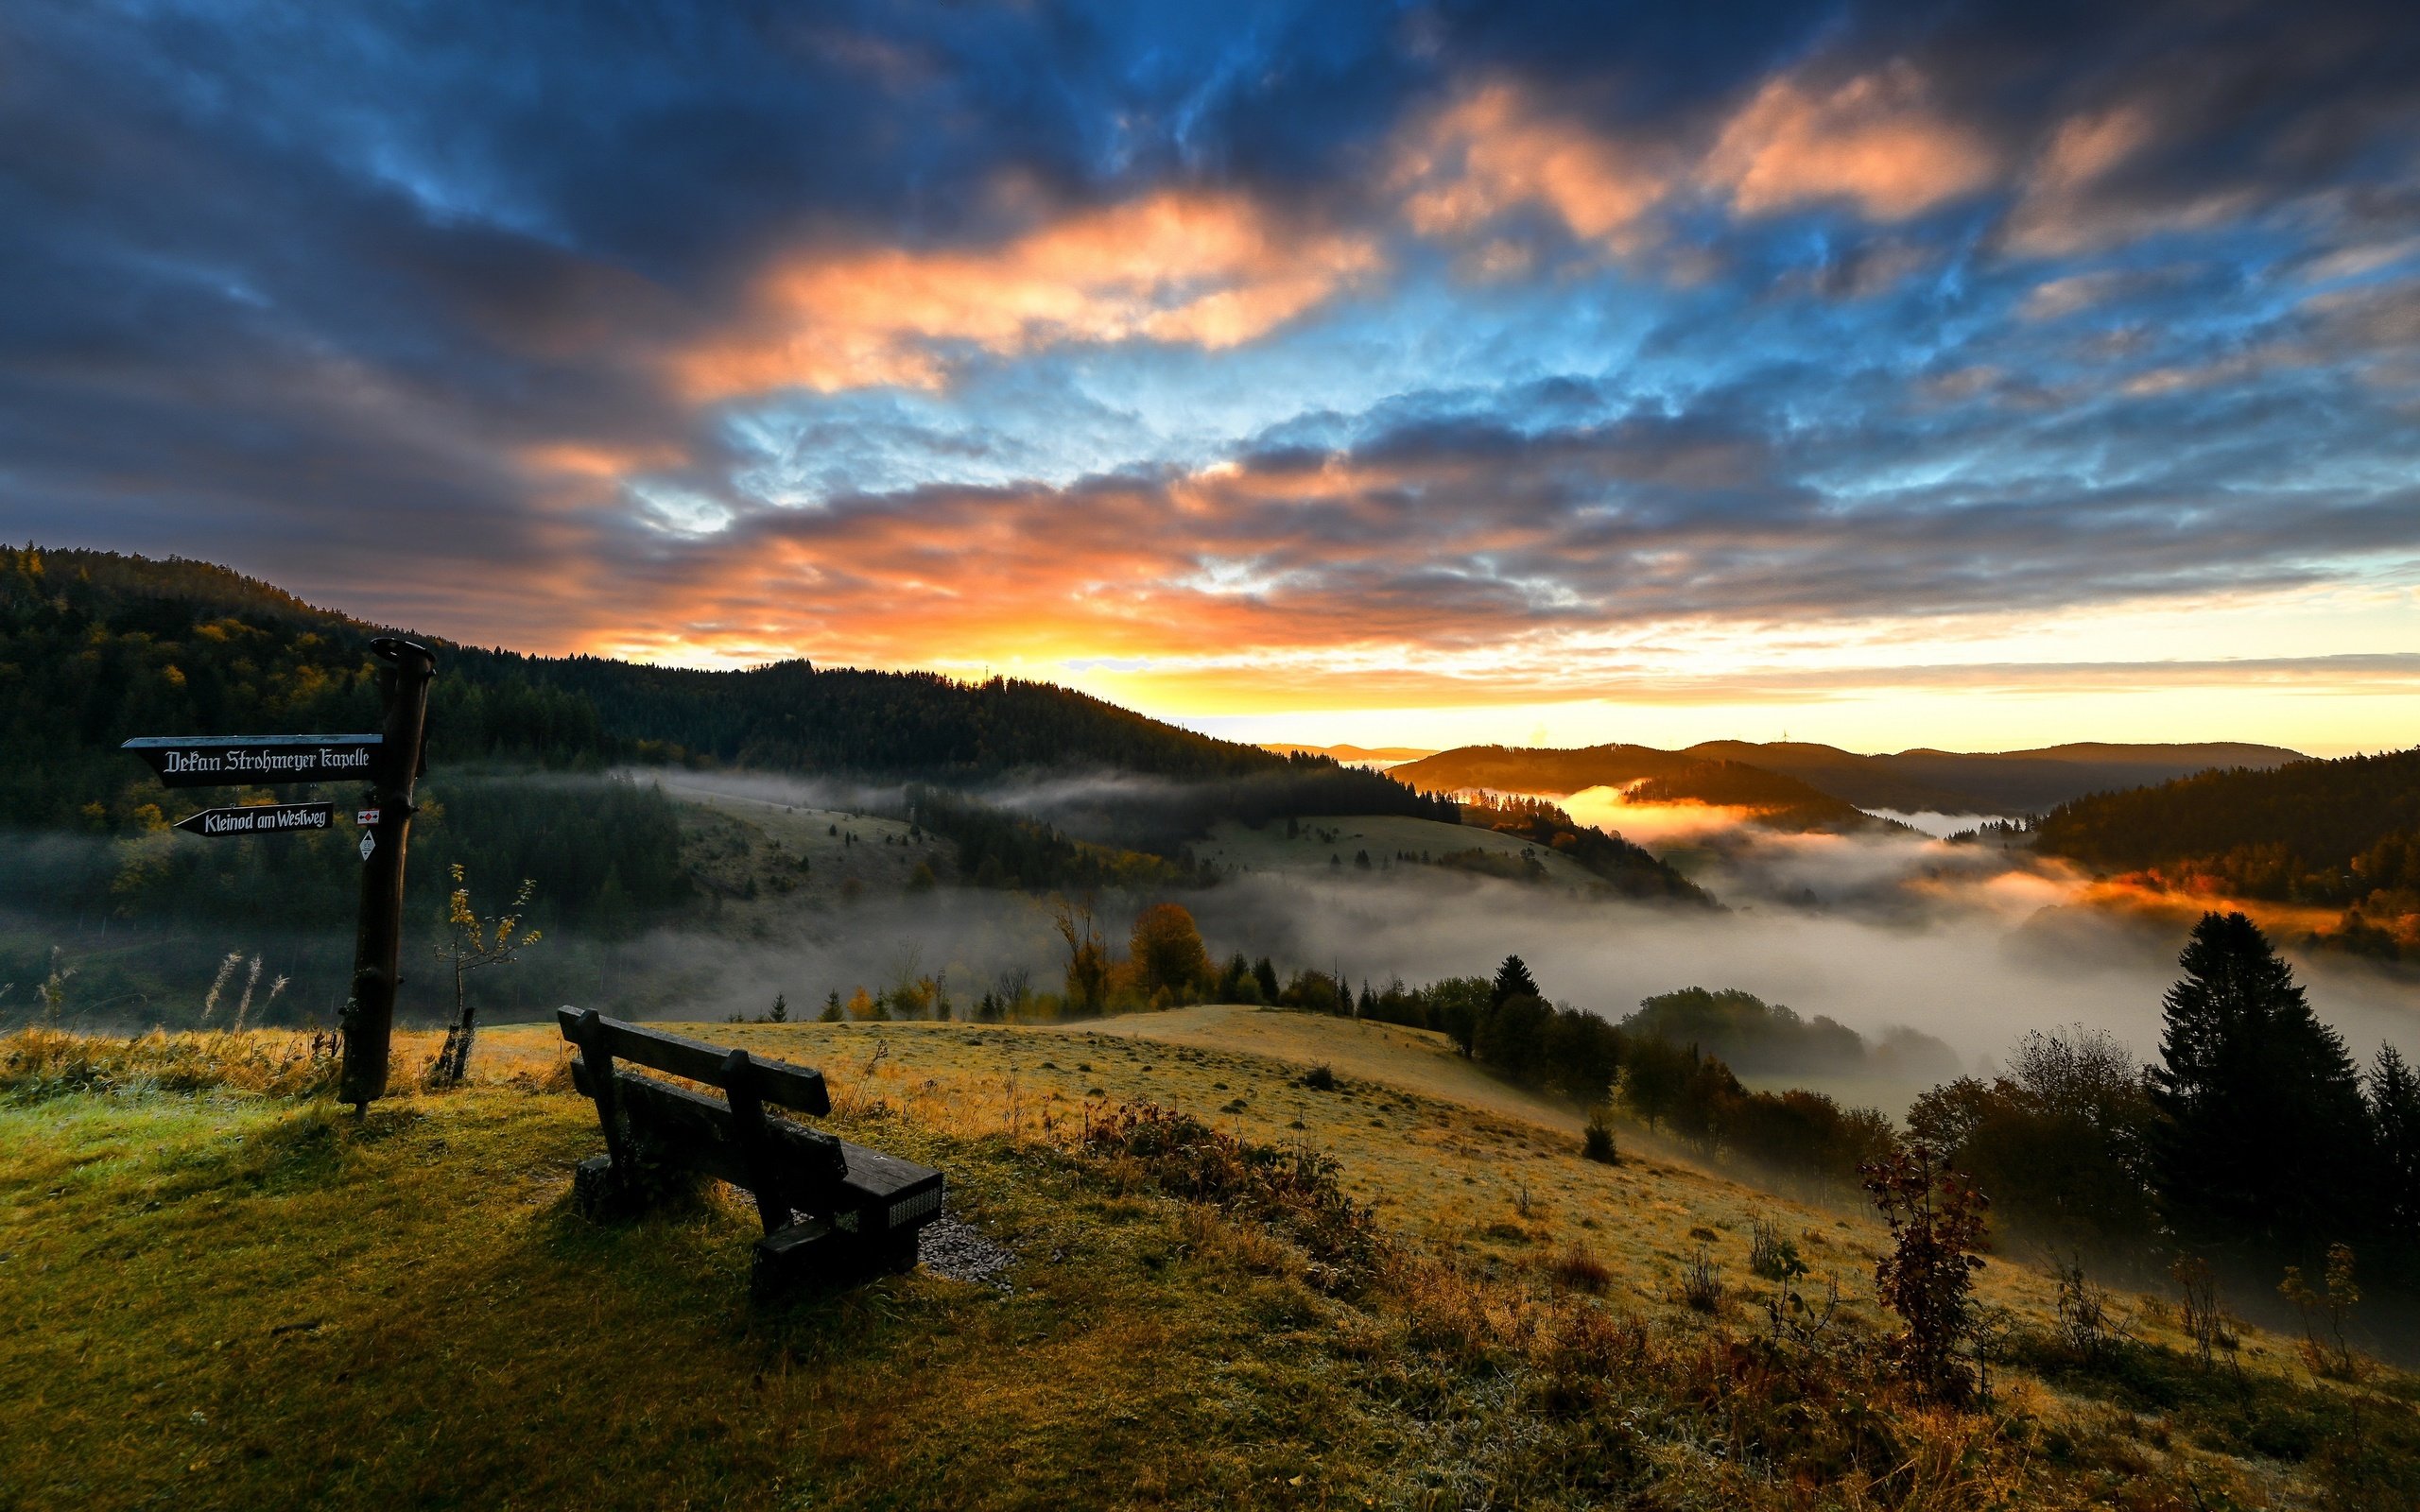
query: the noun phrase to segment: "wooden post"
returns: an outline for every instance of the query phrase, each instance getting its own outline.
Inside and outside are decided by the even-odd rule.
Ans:
[[[611,1161],[614,1180],[626,1180],[631,1173],[617,1112],[614,1058],[606,1043],[596,1009],[582,1010],[577,1022],[582,1065],[588,1074]]]
[[[364,860],[352,991],[342,1014],[344,1055],[338,1097],[360,1110],[387,1091],[393,1012],[398,990],[406,852],[418,777],[424,765],[425,714],[436,662],[427,648],[401,639],[382,637],[371,643],[372,651],[387,666],[383,675],[384,711],[378,774],[369,805],[378,809],[378,822],[364,831],[373,849]]]
[[[762,1102],[752,1078],[751,1058],[744,1049],[734,1048],[722,1063],[723,1089],[733,1116],[734,1126],[750,1176],[750,1183],[767,1234],[773,1234],[790,1223],[791,1211],[783,1192],[778,1160],[769,1145]]]

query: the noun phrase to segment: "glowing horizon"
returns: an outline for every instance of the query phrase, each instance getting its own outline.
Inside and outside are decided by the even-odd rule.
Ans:
[[[26,177],[0,247],[19,274],[0,302],[0,477],[15,528],[44,541],[218,559],[314,599],[458,640],[714,667],[786,660],[1054,680],[1214,732],[1326,745],[1806,737],[1856,749],[2006,748],[2079,740],[2251,740],[2325,754],[2420,741],[2420,82],[2372,63],[2399,24],[2392,10],[2045,19],[1989,5],[1913,27],[1889,7],[1808,2],[1707,33],[1671,18],[1308,7],[1254,22],[1117,9],[1059,30],[1020,10],[876,14],[765,36],[742,17],[700,18],[676,45],[608,15],[563,22],[533,47],[344,17],[311,49],[201,6],[185,46],[101,16],[21,16],[0,26],[25,68],[26,138],[78,173]]]

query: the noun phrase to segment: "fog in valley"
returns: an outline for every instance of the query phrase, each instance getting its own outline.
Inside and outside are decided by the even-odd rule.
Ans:
[[[1193,911],[1213,957],[1270,955],[1282,972],[1339,970],[1354,986],[1489,973],[1507,954],[1522,955],[1549,998],[1619,1020],[1648,996],[1688,987],[1740,988],[1810,1018],[1824,1014],[1874,1040],[1907,1025],[1946,1043],[1962,1070],[1987,1070],[2024,1031],[2080,1022],[2115,1031],[2144,1059],[2156,1055],[2161,1004],[2192,916],[2188,905],[2114,908],[2084,875],[1997,842],[1952,844],[1904,827],[1854,835],[1772,833],[1703,805],[1629,806],[1602,791],[1566,801],[1575,817],[1621,833],[1674,862],[1722,902],[1720,909],[1621,902],[1560,885],[1517,883],[1421,866],[1241,871],[1207,887],[1091,899],[1100,936],[1117,952],[1138,909],[1170,900]],[[763,1015],[781,995],[793,1018],[813,1018],[828,999],[937,979],[960,1015],[1018,972],[1035,990],[1058,990],[1065,958],[1048,897],[945,885],[925,892],[868,889],[854,902],[765,903],[745,924],[687,922],[613,940],[563,930],[475,988],[490,1021],[537,1018],[563,1001],[630,1015],[710,1021]],[[268,976],[292,975],[277,1019],[332,1018],[350,952],[350,936],[270,928],[199,932],[180,944],[175,974],[191,988],[85,1002],[93,1022],[130,1027],[188,1022],[223,954],[265,954]],[[2420,1053],[2420,995],[2409,980],[2349,959],[2291,951],[2314,1005],[2365,1062],[2383,1040]],[[1153,780],[1116,778],[994,786],[983,799],[1100,840],[1118,823],[1164,824],[1200,810],[1201,791]],[[908,789],[758,775],[637,772],[682,802],[716,801],[728,813],[805,814],[908,817]],[[1938,1068],[1812,1084],[1895,1109],[1943,1072]],[[421,930],[406,950],[406,1014],[430,1020],[448,1006]],[[112,953],[178,942],[138,922],[95,935],[89,924],[60,936],[98,969]],[[17,940],[36,939],[60,922],[24,913],[3,921]],[[0,1010],[22,1017],[39,975],[16,985]],[[98,844],[59,836],[51,847]]]
[[[2147,1059],[2156,1054],[2161,1005],[2191,913],[2119,910],[2087,901],[2088,877],[1996,842],[1952,844],[1907,828],[1853,835],[1764,832],[1729,811],[1695,805],[1627,806],[1581,795],[1567,810],[1672,858],[1726,905],[1720,911],[1637,904],[1408,865],[1383,870],[1242,872],[1207,888],[1168,894],[1194,912],[1214,957],[1271,955],[1281,970],[1339,970],[1354,984],[1488,973],[1506,954],[1522,954],[1552,999],[1619,1019],[1651,995],[1690,986],[1741,988],[1811,1017],[1825,1014],[1873,1039],[1893,1026],[1912,1026],[1947,1043],[1966,1069],[1987,1069],[2023,1032],[2079,1022],[2113,1030]],[[794,936],[740,947],[672,934],[652,936],[619,953],[679,978],[695,1017],[758,1011],[779,991],[798,1006],[861,985],[875,990],[915,974],[943,973],[961,1012],[1006,970],[1024,969],[1037,988],[1056,988],[1064,957],[1045,899],[946,888],[915,900],[873,901],[802,920]],[[2349,959],[2291,953],[2315,1006],[2364,1062],[2383,1040],[2420,1051],[2420,996],[2410,982]],[[989,800],[1078,829],[1086,814],[1184,797],[1177,784],[1120,778],[993,789]],[[878,797],[810,782],[683,775],[678,783],[818,809]],[[1101,935],[1119,945],[1134,911],[1160,898],[1106,895],[1095,900]],[[1843,1087],[1896,1103],[1907,1086]]]

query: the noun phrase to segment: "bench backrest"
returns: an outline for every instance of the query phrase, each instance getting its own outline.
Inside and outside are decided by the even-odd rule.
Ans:
[[[617,1072],[614,1095],[659,1140],[673,1144],[684,1163],[714,1177],[753,1190],[766,1174],[752,1167],[745,1135],[727,1105],[673,1084]],[[784,1160],[783,1171],[794,1173],[803,1191],[772,1194],[803,1200],[805,1194],[821,1194],[850,1174],[841,1141],[833,1135],[784,1120],[765,1120],[761,1128]],[[597,1089],[584,1062],[573,1062],[575,1088],[594,1099]]]
[[[828,1114],[832,1106],[821,1072],[776,1060],[745,1057],[736,1072],[743,1084],[735,1087],[731,1053],[700,1041],[566,1006],[557,1012],[562,1038],[584,1050],[594,1046],[599,1054],[730,1091],[737,1091],[762,1101],[817,1117]]]

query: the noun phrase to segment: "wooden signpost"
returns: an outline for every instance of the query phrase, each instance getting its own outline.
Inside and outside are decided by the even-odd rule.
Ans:
[[[325,831],[331,826],[333,804],[321,803],[248,805],[202,810],[178,822],[173,828],[213,837],[229,835]]]
[[[382,736],[377,734],[144,738],[126,741],[122,747],[148,762],[165,787],[176,788],[326,782],[371,779]]]
[[[359,1108],[386,1091],[393,1011],[399,976],[406,859],[417,782],[424,765],[425,714],[435,659],[425,647],[397,638],[380,637],[371,645],[382,664],[383,729],[377,733],[328,735],[143,737],[124,742],[171,788],[280,784],[360,780],[372,785],[356,816],[361,831],[362,881],[353,982],[342,1018],[343,1061],[338,1096]],[[324,831],[332,824],[332,802],[238,806],[206,810],[179,822],[177,828],[212,837]]]

